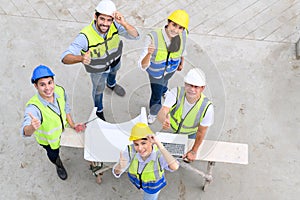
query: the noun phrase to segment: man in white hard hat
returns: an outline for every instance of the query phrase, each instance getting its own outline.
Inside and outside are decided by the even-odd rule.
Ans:
[[[182,87],[173,88],[171,91],[166,94],[166,98],[164,103],[161,109],[158,114],[158,119],[162,124],[164,129],[172,129],[172,132],[179,134],[187,134],[190,139],[196,139],[192,147],[183,157],[189,161],[194,161],[196,158],[198,149],[202,142],[209,126],[213,125],[214,115],[214,111],[213,106],[211,102],[202,92],[204,91],[206,84],[205,74],[198,68],[192,68],[187,74],[184,78],[185,85]]]
[[[122,14],[116,10],[115,4],[110,0],[102,0],[97,6],[95,10],[94,19],[91,24],[82,29],[80,33],[66,51],[62,54],[61,59],[64,64],[68,64],[83,63],[87,72],[90,73],[93,88],[92,91],[92,96],[94,101],[94,105],[97,109],[96,115],[103,120],[105,120],[103,112],[103,92],[105,88],[105,84],[110,89],[114,91],[118,96],[125,96],[125,90],[120,85],[116,83],[116,75],[118,70],[120,69],[123,43],[119,36],[122,36],[126,38],[135,40],[139,39],[139,34],[137,30],[125,20]]]

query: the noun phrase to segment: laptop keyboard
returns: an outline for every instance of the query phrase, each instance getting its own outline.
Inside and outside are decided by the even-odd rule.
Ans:
[[[183,144],[168,143],[162,142],[162,143],[167,150],[173,155],[178,156],[182,156],[185,152],[184,153],[185,149],[185,145]]]

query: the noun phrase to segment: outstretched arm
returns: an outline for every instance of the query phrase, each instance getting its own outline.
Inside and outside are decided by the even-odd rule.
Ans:
[[[135,27],[134,27],[127,22],[124,17],[120,12],[116,11],[115,10],[114,17],[115,21],[124,27],[130,36],[131,35],[133,37],[138,37],[139,35],[139,34]]]
[[[169,168],[174,171],[178,169],[179,168],[179,164],[177,160],[173,157],[158,139],[155,135],[151,135],[147,136],[147,137],[151,143],[152,142],[154,145],[155,143],[165,159],[167,163]]]
[[[73,64],[81,62],[84,64],[90,64],[91,60],[90,53],[90,51],[87,52],[83,55],[79,55],[67,54],[62,60],[63,63],[66,64]]]
[[[183,158],[187,158],[189,161],[193,161],[195,160],[197,156],[197,152],[199,148],[200,144],[201,145],[204,138],[207,130],[208,128],[208,126],[203,126],[199,125],[196,135],[196,138],[193,146],[190,151],[187,152],[183,157]]]

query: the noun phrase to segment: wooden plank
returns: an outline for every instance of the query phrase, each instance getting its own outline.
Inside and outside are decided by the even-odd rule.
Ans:
[[[197,158],[198,160],[209,161],[240,164],[248,164],[248,144],[235,143],[218,141],[204,140],[203,141],[197,152]],[[194,140],[190,139],[189,140],[189,149],[191,148],[194,142]]]
[[[84,133],[82,132],[77,133],[74,129],[70,128],[65,128],[65,129],[61,136],[61,140],[60,145],[62,146],[71,147],[80,148],[84,148]]]

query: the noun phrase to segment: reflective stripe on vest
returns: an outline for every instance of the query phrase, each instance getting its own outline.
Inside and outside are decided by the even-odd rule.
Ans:
[[[199,125],[203,119],[204,116],[209,105],[212,104],[210,100],[202,93],[200,98],[182,120],[182,116],[185,98],[185,92],[184,87],[178,87],[177,90],[176,104],[170,109],[170,123],[173,130],[177,133],[191,135],[196,133]]]
[[[26,105],[27,105],[31,104],[35,106],[40,110],[41,114],[43,120],[40,127],[34,132],[37,142],[42,145],[50,145],[51,149],[58,149],[60,145],[60,137],[66,123],[67,123],[66,118],[66,114],[64,109],[65,107],[65,92],[63,88],[63,87],[56,85],[55,86],[54,92],[58,95],[57,102],[59,106],[60,111],[60,115],[59,115],[53,111],[50,107],[46,106],[45,107],[39,99],[37,94],[30,99]]]
[[[116,66],[120,61],[122,53],[123,43],[119,38],[118,31],[114,23],[112,23],[105,39],[100,36],[93,27],[94,20],[92,23],[81,30],[80,34],[81,33],[85,35],[88,41],[88,50],[90,50],[91,59],[91,63],[88,65],[84,65],[87,72],[92,73],[103,72],[108,70]],[[81,51],[82,55],[86,53],[85,51]]]
[[[149,66],[146,70],[151,76],[158,79],[169,73],[175,72],[177,69],[181,61],[181,57],[184,49],[185,49],[186,39],[187,35],[185,29],[180,36],[180,41],[181,41],[179,50],[176,52],[169,53],[166,45],[164,39],[161,28],[151,32],[149,35],[151,37],[154,42],[155,47],[156,47],[151,57]]]
[[[140,175],[138,172],[139,164],[138,158],[137,160],[136,156],[136,152],[134,148],[133,144],[128,145],[129,158],[130,157],[131,159],[131,163],[129,167],[128,175],[129,179],[138,189],[142,189],[146,192],[150,194],[152,194],[156,193],[161,190],[165,185],[166,187],[166,181],[164,173],[164,171],[161,167],[159,161],[159,157],[161,156],[160,152],[157,152],[157,155],[154,162],[152,159],[149,163],[148,162],[145,166]],[[157,151],[158,149],[156,145],[154,145],[153,151]]]

